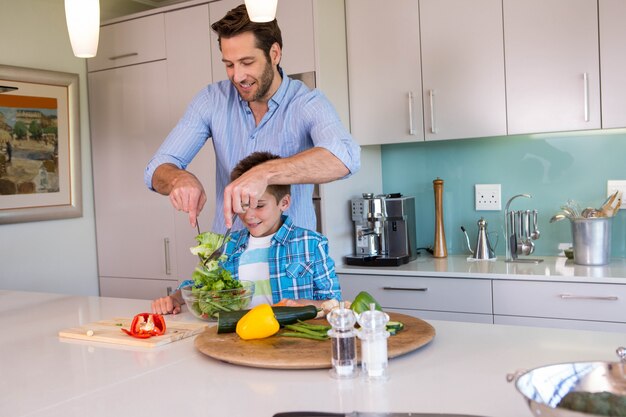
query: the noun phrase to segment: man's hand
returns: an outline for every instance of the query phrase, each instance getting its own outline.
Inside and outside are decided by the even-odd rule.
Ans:
[[[268,182],[262,168],[265,164],[261,164],[249,170],[229,184],[224,191],[224,203],[223,210],[226,228],[232,227],[233,213],[244,213],[247,208],[256,208],[259,200],[265,192],[268,185]]]
[[[170,164],[165,164],[158,167],[153,176],[153,188],[162,194],[168,195],[173,207],[180,211],[183,211],[189,214],[189,222],[192,227],[196,227],[197,217],[207,200],[206,194],[202,185],[196,177],[188,171],[180,169]]]

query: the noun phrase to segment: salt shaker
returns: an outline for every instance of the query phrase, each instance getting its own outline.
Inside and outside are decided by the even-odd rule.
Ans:
[[[356,357],[356,335],[354,327],[356,320],[354,312],[350,309],[345,307],[345,303],[342,300],[338,308],[333,309],[326,317],[332,328],[327,332],[331,339],[331,362],[333,367],[330,372],[331,376],[335,378],[351,378],[355,376],[357,372],[356,366],[357,362]]]
[[[389,316],[384,312],[375,310],[375,304],[371,303],[369,311],[365,311],[358,315],[357,320],[361,328],[358,333],[358,336],[361,341],[361,358],[363,375],[368,379],[375,380],[387,380],[387,375],[388,354],[387,351],[387,340],[390,334],[386,329],[386,325],[389,320]]]

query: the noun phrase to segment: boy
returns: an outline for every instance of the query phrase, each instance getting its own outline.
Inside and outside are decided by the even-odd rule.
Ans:
[[[328,241],[324,236],[316,232],[295,226],[289,217],[282,214],[289,207],[291,200],[289,185],[270,185],[258,202],[257,207],[248,209],[238,216],[246,228],[233,232],[224,252],[228,259],[221,264],[224,268],[230,271],[235,279],[255,281],[255,292],[250,306],[264,303],[288,305],[312,305],[328,310],[337,303],[328,300],[341,300],[340,286],[334,270],[334,262],[328,255]],[[268,152],[255,152],[240,161],[231,174],[231,181],[236,179],[251,168],[268,161],[281,158]],[[178,313],[184,302],[179,290],[172,295],[154,300],[152,304],[152,312],[161,314]]]

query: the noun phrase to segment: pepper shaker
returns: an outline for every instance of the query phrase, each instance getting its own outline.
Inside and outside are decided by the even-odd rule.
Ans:
[[[338,379],[355,377],[357,371],[356,367],[357,363],[356,354],[356,335],[354,327],[356,320],[354,312],[350,309],[345,307],[345,302],[341,301],[339,306],[328,313],[327,318],[332,328],[327,332],[331,339],[331,362],[333,367],[330,371],[331,376]]]

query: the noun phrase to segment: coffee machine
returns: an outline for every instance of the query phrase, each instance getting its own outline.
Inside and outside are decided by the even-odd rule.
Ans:
[[[396,266],[404,264],[416,258],[415,198],[411,196],[403,196],[399,193],[375,195],[371,193],[364,193],[361,198],[351,199],[351,215],[354,226],[354,235],[355,249],[354,256],[346,256],[346,263],[350,265],[373,266]]]

